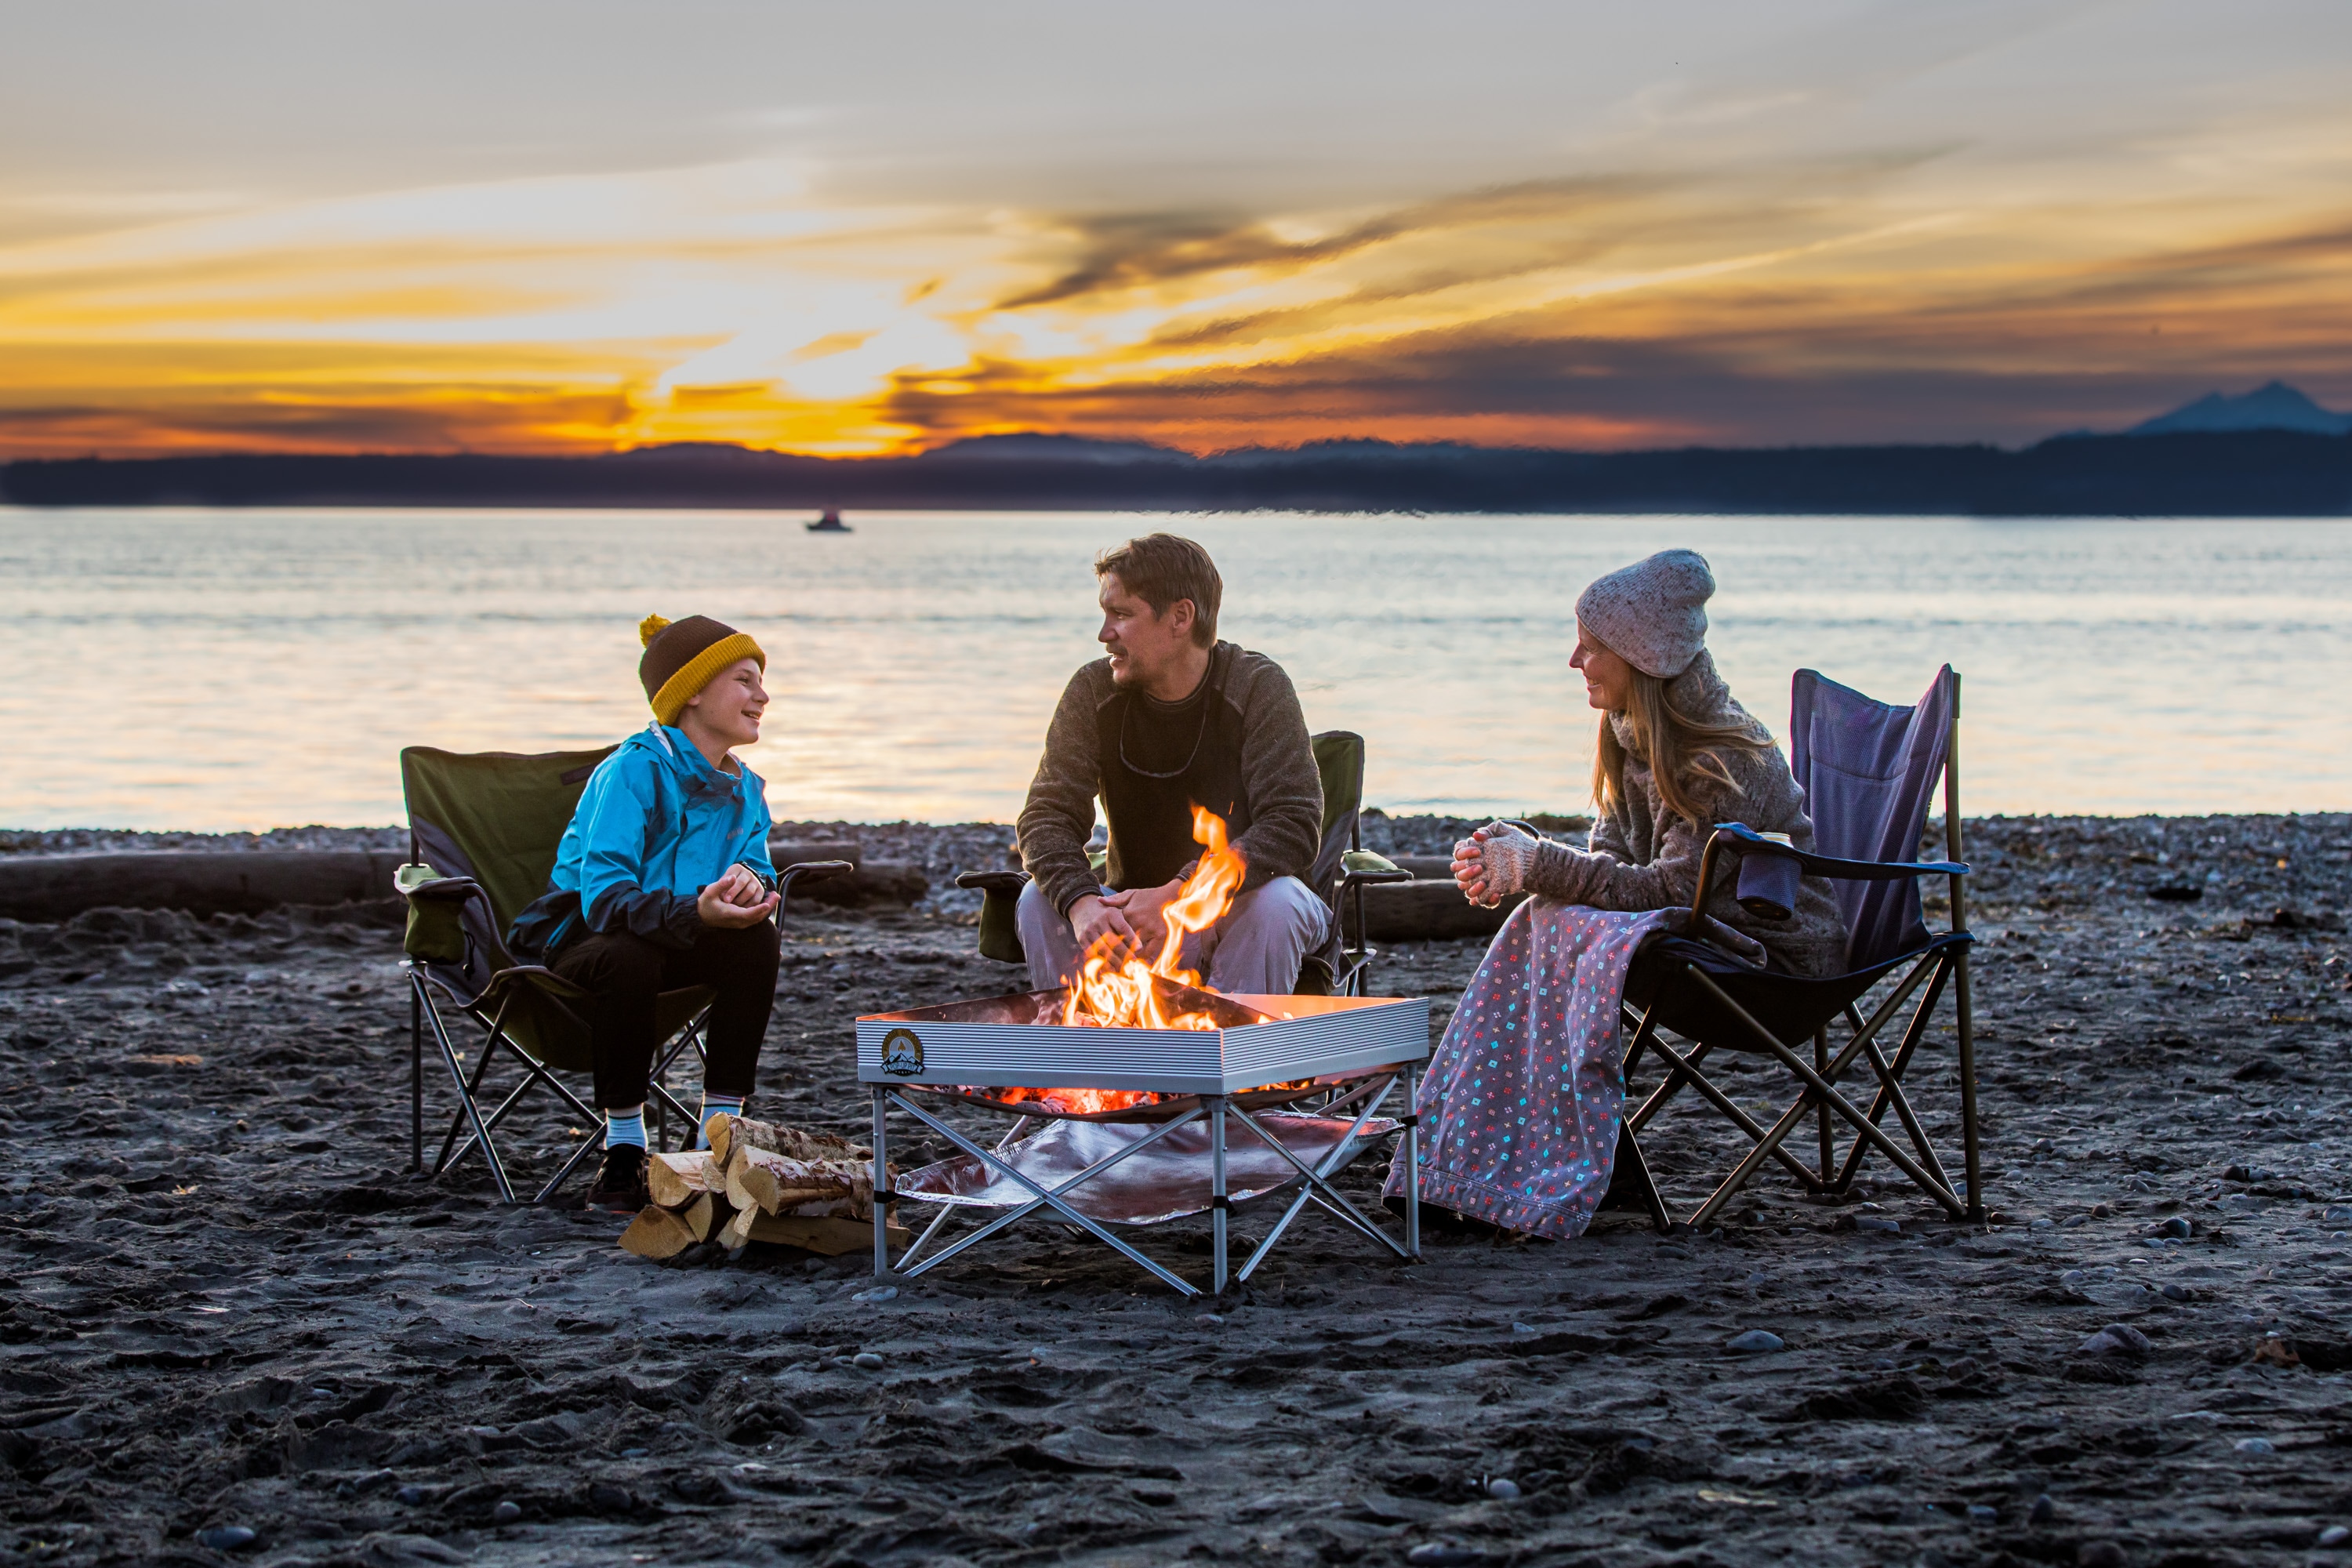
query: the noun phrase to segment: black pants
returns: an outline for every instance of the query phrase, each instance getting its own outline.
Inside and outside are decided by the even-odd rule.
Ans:
[[[555,973],[592,994],[566,1004],[589,1025],[593,1050],[595,1102],[599,1109],[624,1109],[646,1102],[656,1039],[656,1000],[658,993],[707,985],[718,991],[706,1032],[708,1060],[703,1085],[709,1093],[747,1097],[754,1088],[757,1060],[772,1012],[779,959],[779,931],[772,922],[764,921],[747,928],[703,927],[691,949],[665,947],[626,931],[586,934],[565,946],[551,965]]]

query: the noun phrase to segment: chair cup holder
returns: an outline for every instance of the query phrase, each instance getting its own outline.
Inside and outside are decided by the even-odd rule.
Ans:
[[[1737,901],[1748,913],[1760,919],[1780,921],[1791,919],[1798,898],[1802,867],[1793,857],[1752,849],[1742,855],[1735,894]]]

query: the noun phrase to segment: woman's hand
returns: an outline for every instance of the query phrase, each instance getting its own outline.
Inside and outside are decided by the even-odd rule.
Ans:
[[[698,913],[705,925],[724,928],[747,928],[767,919],[778,906],[779,896],[768,890],[757,873],[739,863],[700,890],[697,900]]]
[[[1496,821],[1476,830],[1469,838],[1456,843],[1451,868],[1460,889],[1471,903],[1494,908],[1504,898],[1525,890],[1528,868],[1532,864],[1538,839],[1510,824]]]

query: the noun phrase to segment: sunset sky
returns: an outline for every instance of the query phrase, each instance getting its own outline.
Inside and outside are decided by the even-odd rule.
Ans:
[[[2033,438],[2128,423],[2202,393],[2284,377],[2334,407],[2352,406],[2352,7],[2340,0],[1529,5],[748,5],[541,0],[0,4],[0,457],[218,450],[588,450],[697,439],[833,454],[910,451],[972,434],[1032,429],[1148,439],[1200,451],[1353,436],[1576,447]]]

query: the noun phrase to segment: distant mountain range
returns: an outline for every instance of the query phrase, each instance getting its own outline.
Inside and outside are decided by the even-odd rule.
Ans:
[[[2352,414],[2335,413],[2322,407],[2300,390],[2276,380],[2238,397],[2213,392],[2179,408],[2130,427],[2126,434],[2138,436],[2203,432],[2232,432],[2260,430],[2284,430],[2339,437],[2352,432]]]
[[[2238,397],[2211,395],[2122,434],[2060,436],[2015,452],[1984,444],[1583,452],[1349,439],[1200,456],[1144,444],[1043,433],[964,439],[912,458],[832,459],[707,443],[580,458],[396,455],[269,456],[20,461],[0,468],[0,501],[26,506],[374,506],[962,510],[1300,510],[1339,512],[1657,513],[2248,516],[2352,516],[2352,416],[2332,414],[2293,388],[2275,383]]]

